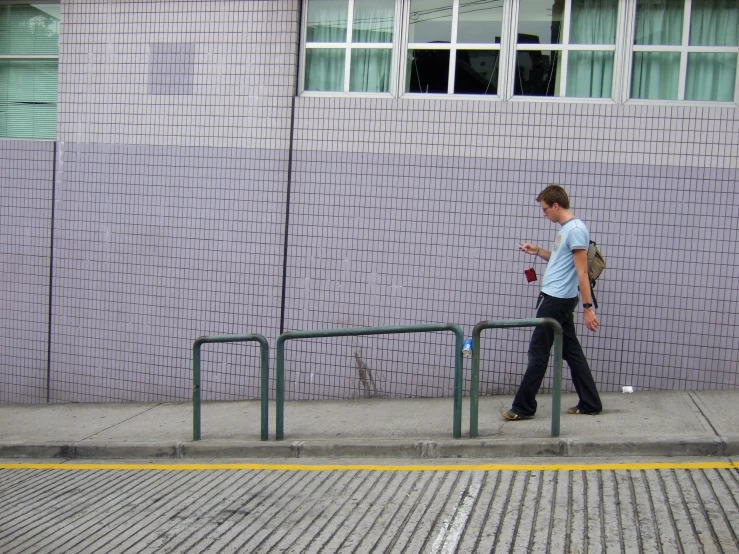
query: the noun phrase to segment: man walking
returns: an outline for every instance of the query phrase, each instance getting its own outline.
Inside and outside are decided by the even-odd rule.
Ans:
[[[587,250],[589,246],[589,231],[583,222],[575,217],[570,208],[568,195],[560,185],[549,185],[535,198],[540,204],[544,217],[560,225],[552,252],[530,243],[524,243],[519,247],[523,251],[548,261],[538,302],[537,318],[549,317],[559,322],[563,330],[563,358],[569,365],[574,386],[579,398],[578,404],[567,411],[571,414],[597,414],[601,412],[602,406],[593,378],[575,331],[573,313],[578,303],[578,285],[583,303],[585,324],[589,330],[595,332],[598,328],[599,322],[592,304],[591,291],[587,265]],[[506,420],[513,421],[533,418],[537,408],[536,396],[546,371],[554,336],[550,326],[536,326],[531,339],[528,352],[528,367],[514,400],[511,410],[501,413]]]

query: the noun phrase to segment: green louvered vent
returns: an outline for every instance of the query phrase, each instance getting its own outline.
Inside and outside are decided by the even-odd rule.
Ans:
[[[33,56],[58,56],[58,46],[60,19],[60,8],[58,4],[21,4],[15,5],[0,5],[0,136],[19,138],[54,139],[56,135],[58,59],[38,58]]]

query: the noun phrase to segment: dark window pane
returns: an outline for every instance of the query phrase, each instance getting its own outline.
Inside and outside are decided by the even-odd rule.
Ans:
[[[459,8],[457,40],[458,43],[500,43],[502,28],[503,0],[484,0],[480,1],[470,0],[461,0]]]
[[[564,6],[564,1],[544,0],[521,0],[519,12],[519,23],[518,30],[519,36],[518,43],[559,44],[561,40],[561,34]]]
[[[557,72],[561,51],[518,51],[514,87],[514,94],[519,95],[542,96],[557,96],[556,91],[558,89]]]
[[[450,50],[409,50],[408,69],[406,84],[406,91],[416,93],[448,93],[448,87]]]
[[[499,51],[465,50],[457,50],[454,89],[454,93],[458,94],[497,95],[499,60]]]
[[[410,6],[408,43],[447,43],[451,42],[452,14],[453,0],[412,0]]]

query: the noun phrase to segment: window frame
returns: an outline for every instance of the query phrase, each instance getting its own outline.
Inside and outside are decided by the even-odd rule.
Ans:
[[[4,54],[0,53],[0,61],[5,60],[56,60],[57,64],[57,86],[59,82],[59,75],[58,71],[59,63],[59,53],[55,54]],[[60,42],[61,40],[61,27],[63,24],[63,4],[62,0],[0,0],[0,8],[10,5],[31,5],[35,4],[56,5],[60,5]],[[28,138],[5,136],[0,136],[0,140],[21,140],[44,141],[56,141],[57,137],[51,138]],[[58,137],[58,105],[59,93],[57,88],[57,111],[55,124],[57,128],[56,133]]]
[[[393,42],[388,47],[388,43],[354,43],[352,39],[354,6],[355,0],[345,0],[347,4],[347,32],[346,41],[339,43],[307,43],[308,7],[310,0],[302,1],[300,48],[298,84],[298,96],[338,97],[350,97],[387,98],[396,97],[397,77],[395,69],[398,64],[397,58],[401,49],[399,30],[401,14],[405,4],[405,0],[394,0]],[[352,49],[391,49],[390,82],[388,92],[358,92],[349,90],[351,73],[350,66]],[[306,54],[308,49],[345,49],[344,72],[344,91],[315,91],[305,90],[305,76]]]
[[[510,15],[511,0],[503,0],[503,11],[501,23],[501,43],[458,43],[457,38],[459,18],[459,5],[464,0],[453,0],[452,6],[451,39],[449,43],[408,43],[408,36],[410,28],[410,6],[411,0],[399,0],[396,4],[403,4],[403,40],[399,66],[397,71],[399,87],[398,93],[400,97],[415,98],[447,98],[498,101],[502,100],[501,90],[504,90],[505,82],[504,63],[508,56],[505,50],[505,31]],[[456,53],[459,49],[464,50],[499,51],[498,84],[498,94],[492,95],[456,94],[453,91],[456,73]],[[407,92],[404,85],[408,69],[408,53],[411,49],[418,50],[448,50],[450,54],[447,93],[427,93]]]
[[[570,31],[572,0],[564,0],[565,4],[563,15],[563,21],[562,42],[558,44],[529,44],[523,43],[519,45],[517,41],[520,9],[522,0],[506,0],[513,5],[511,12],[511,28],[507,38],[511,52],[509,63],[512,67],[509,76],[510,84],[506,92],[505,100],[517,102],[555,102],[578,103],[611,104],[619,103],[618,84],[619,65],[623,59],[624,31],[624,0],[618,0],[616,31],[615,45],[604,45],[570,44]],[[566,96],[567,86],[567,66],[570,51],[614,51],[614,57],[612,85],[611,95],[607,97],[572,97]],[[561,51],[562,67],[557,69],[562,71],[561,85],[566,95],[559,96],[514,95],[515,73],[517,54],[519,50],[524,51]]]
[[[692,0],[685,0],[682,45],[662,46],[634,45],[637,0],[619,0],[615,48],[611,45],[590,45],[570,44],[569,30],[572,0],[565,0],[562,44],[517,45],[520,0],[504,0],[503,5],[501,40],[499,44],[456,43],[460,0],[453,0],[452,42],[442,44],[408,43],[411,0],[396,0],[391,62],[391,81],[388,93],[305,91],[305,66],[308,0],[302,3],[298,85],[297,95],[308,97],[338,97],[393,98],[415,100],[423,98],[462,101],[469,100],[487,102],[511,101],[516,102],[687,106],[692,107],[739,107],[739,46],[689,46],[690,16],[692,12]],[[562,61],[572,51],[614,51],[614,71],[611,97],[599,98],[556,96],[529,96],[513,94],[517,54],[517,50],[554,50],[562,53]],[[427,93],[405,92],[405,84],[409,49],[450,50],[450,64],[447,90],[453,90],[456,66],[454,57],[459,46],[469,50],[496,50],[500,52],[497,95],[484,95],[445,93]],[[734,101],[684,100],[688,54],[693,52],[723,52],[737,54],[737,65]],[[637,99],[631,97],[634,51],[673,51],[681,53],[678,100],[663,100]],[[352,42],[338,43],[313,43],[322,47],[345,48],[350,57]],[[565,61],[561,84],[566,94],[567,78]],[[351,39],[351,22],[348,21],[347,39]],[[345,61],[345,84],[349,79],[346,69],[350,62]],[[365,48],[373,43],[361,43]],[[353,7],[354,0],[346,0]]]
[[[683,23],[681,45],[634,45],[634,36],[636,28],[636,14],[638,0],[620,0],[628,6],[629,34],[627,46],[628,50],[624,62],[623,87],[624,103],[639,105],[670,105],[731,107],[732,105],[739,106],[739,46],[724,47],[718,46],[689,46],[693,0],[684,0]],[[733,101],[685,100],[688,54],[693,52],[720,53],[735,53],[737,61],[734,96]],[[677,100],[655,99],[640,99],[631,97],[631,90],[633,75],[633,61],[635,52],[680,52],[680,67],[678,87],[678,96]],[[739,10],[739,3],[735,9]]]

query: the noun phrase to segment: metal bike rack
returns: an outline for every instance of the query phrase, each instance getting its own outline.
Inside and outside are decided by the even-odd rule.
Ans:
[[[201,380],[201,345],[207,343],[225,343],[255,341],[259,343],[261,356],[261,441],[268,441],[268,410],[269,346],[265,337],[260,334],[247,334],[245,335],[216,335],[199,337],[193,344],[193,441],[201,440],[201,400],[200,396]]]
[[[554,332],[554,369],[552,393],[552,413],[551,436],[558,437],[560,433],[561,383],[563,332],[561,325],[555,320],[551,318],[529,318],[531,319],[507,320],[492,320],[479,322],[474,328],[472,337],[473,345],[470,391],[470,438],[478,437],[479,387],[480,335],[484,329],[497,328],[531,327],[541,325],[549,325]]]
[[[285,385],[284,372],[284,345],[286,341],[297,339],[368,335],[398,334],[407,333],[453,331],[456,337],[455,346],[454,400],[453,415],[453,438],[461,438],[462,386],[463,373],[462,364],[462,351],[464,340],[463,330],[457,324],[447,323],[445,324],[422,324],[378,327],[337,329],[306,331],[290,331],[282,334],[277,338],[276,350],[276,440],[284,440],[284,389]]]

